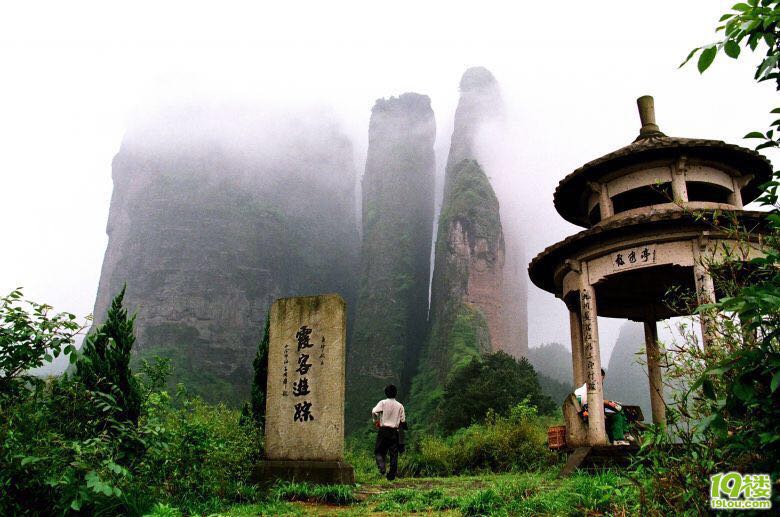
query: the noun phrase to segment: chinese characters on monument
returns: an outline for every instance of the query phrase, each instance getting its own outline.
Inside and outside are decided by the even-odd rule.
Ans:
[[[293,397],[304,397],[311,394],[308,377],[306,377],[313,365],[309,361],[310,355],[306,351],[314,346],[311,342],[310,337],[312,333],[312,329],[303,324],[298,330],[296,334],[298,357],[298,367],[295,371],[300,374],[299,379],[293,383]],[[312,412],[312,403],[306,400],[300,402],[296,402],[293,418],[294,421],[307,422],[314,419]],[[325,337],[323,336],[322,341],[323,357],[324,355]]]
[[[341,461],[343,457],[344,430],[344,379],[346,311],[343,299],[337,295],[316,296],[280,299],[273,304],[270,315],[268,365],[268,385],[266,417],[266,458],[270,460],[298,460]]]

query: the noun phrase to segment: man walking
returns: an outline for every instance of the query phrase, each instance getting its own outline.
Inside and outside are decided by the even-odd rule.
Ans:
[[[405,427],[405,413],[404,406],[396,400],[397,388],[391,384],[386,387],[384,391],[387,398],[380,401],[372,410],[372,416],[378,430],[375,448],[375,454],[377,465],[381,474],[385,476],[387,455],[390,455],[390,464],[386,476],[389,481],[395,479],[397,471],[397,460],[399,449],[399,428]]]

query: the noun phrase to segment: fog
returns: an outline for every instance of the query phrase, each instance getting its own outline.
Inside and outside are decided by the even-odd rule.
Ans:
[[[700,77],[694,66],[676,69],[691,48],[718,39],[713,29],[730,3],[706,0],[663,2],[560,2],[556,4],[505,2],[403,2],[256,3],[140,2],[117,6],[104,2],[18,4],[6,7],[0,21],[0,58],[4,71],[0,87],[0,206],[4,208],[3,252],[0,256],[0,293],[22,285],[28,297],[83,316],[92,311],[107,239],[105,231],[112,188],[111,163],[126,132],[171,107],[213,105],[247,106],[247,113],[268,110],[318,111],[331,115],[353,144],[356,171],[364,170],[369,116],[375,99],[412,91],[430,95],[437,122],[437,168],[444,170],[461,74],[470,66],[486,66],[498,80],[507,109],[505,130],[485,129],[484,168],[500,187],[499,199],[516,221],[503,221],[508,228],[523,228],[526,263],[545,247],[578,230],[555,213],[551,196],[558,181],[580,165],[631,142],[640,128],[634,100],[644,94],[654,95],[659,126],[669,135],[720,139],[749,146],[739,137],[766,124],[777,97],[770,84],[755,85],[752,78],[757,56],[746,55],[738,62],[719,56],[711,70]],[[568,321],[563,303],[531,286],[529,290],[529,346],[551,341],[568,344]],[[600,321],[603,357],[608,357],[621,322]]]

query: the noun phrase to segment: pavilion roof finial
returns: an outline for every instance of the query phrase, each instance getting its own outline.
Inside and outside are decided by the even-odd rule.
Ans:
[[[639,112],[641,124],[642,124],[639,135],[636,140],[640,140],[652,137],[665,136],[660,130],[658,125],[656,123],[654,105],[654,100],[652,96],[647,95],[637,98],[637,104]]]

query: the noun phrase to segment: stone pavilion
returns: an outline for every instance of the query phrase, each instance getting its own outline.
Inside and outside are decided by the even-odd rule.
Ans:
[[[733,216],[748,231],[747,252],[741,254],[741,261],[760,255],[759,232],[763,225],[764,213],[744,210],[744,206],[761,195],[760,186],[771,179],[772,169],[769,160],[754,151],[719,141],[665,136],[656,124],[653,97],[645,96],[637,100],[641,122],[640,134],[631,144],[589,162],[562,179],[554,193],[554,205],[562,218],[585,229],[543,250],[529,265],[529,275],[534,284],[563,300],[569,310],[574,387],[587,383],[589,417],[579,434],[567,424],[567,441],[571,447],[607,445],[603,411],[593,411],[604,406],[597,316],[628,319],[644,323],[653,423],[666,424],[657,338],[657,321],[691,312],[666,302],[666,295],[675,285],[696,294],[697,304],[715,302],[719,293],[707,265],[724,259],[730,249],[745,248],[744,239],[737,242],[732,233],[711,222],[714,214]],[[712,339],[712,318],[701,317],[704,346]]]

